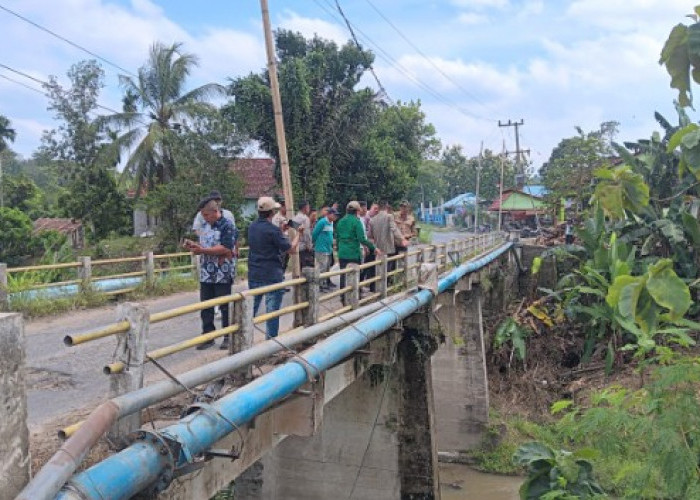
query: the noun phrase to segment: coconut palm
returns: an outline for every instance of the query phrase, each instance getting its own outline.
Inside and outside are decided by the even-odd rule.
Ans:
[[[184,91],[185,80],[198,62],[197,57],[191,54],[182,53],[180,42],[168,46],[158,42],[151,47],[148,62],[139,69],[137,78],[120,75],[120,82],[125,89],[124,112],[106,117],[102,122],[107,128],[116,127],[123,132],[115,143],[121,150],[130,152],[124,170],[125,174],[132,176],[138,188],[146,188],[171,181],[176,174],[176,162],[173,156],[172,146],[183,123],[194,118],[201,113],[214,108],[207,102],[211,97],[225,94],[225,88],[221,85],[210,83],[189,91]]]
[[[14,142],[16,137],[16,133],[14,129],[10,127],[10,123],[9,119],[2,115],[0,115],[0,152],[1,152],[8,148],[8,142]]]

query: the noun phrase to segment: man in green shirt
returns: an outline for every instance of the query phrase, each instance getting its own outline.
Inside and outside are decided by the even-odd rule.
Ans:
[[[359,202],[355,201],[350,201],[346,208],[346,214],[336,225],[336,236],[340,269],[344,269],[350,263],[360,264],[362,259],[362,252],[361,245],[366,247],[371,251],[375,251],[377,256],[381,255],[381,251],[374,246],[366,237],[362,222],[357,215],[361,208]],[[345,274],[342,274],[340,280],[340,287],[345,288]]]

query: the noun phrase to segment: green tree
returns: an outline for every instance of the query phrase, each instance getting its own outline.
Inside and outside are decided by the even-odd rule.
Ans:
[[[3,207],[0,210],[0,250],[0,261],[12,266],[20,264],[24,257],[28,256],[31,250],[32,238],[32,223],[28,216],[18,209]]]
[[[429,155],[435,141],[432,126],[427,124],[419,103],[399,103],[389,106],[379,101],[371,88],[357,88],[364,73],[374,59],[374,55],[350,42],[342,46],[317,37],[307,40],[298,33],[281,30],[276,33],[277,56],[279,61],[279,77],[288,152],[294,192],[318,205],[332,200],[341,202],[350,198],[373,199],[380,197],[399,199],[408,195],[414,187],[419,165]],[[230,91],[234,99],[225,108],[226,115],[273,157],[278,157],[268,73],[264,71],[231,81]]]
[[[242,141],[234,126],[214,109],[199,116],[181,128],[178,134],[173,138],[172,151],[179,164],[188,166],[177,171],[174,178],[167,184],[160,184],[153,188],[140,203],[152,213],[160,216],[161,222],[159,229],[161,239],[168,245],[173,246],[184,236],[189,233],[198,202],[213,189],[220,191],[226,203],[225,208],[233,208],[234,214],[242,201],[242,186],[239,178],[231,174],[230,164],[242,150]]]
[[[598,130],[586,133],[580,127],[576,127],[578,135],[564,139],[555,147],[546,163],[541,167],[540,174],[547,189],[551,200],[553,204],[558,204],[562,198],[573,201],[576,207],[581,206],[585,207],[593,191],[594,170],[606,163],[608,157],[611,153],[611,143],[617,129],[617,122],[604,122]]]
[[[0,115],[0,152],[1,152],[8,148],[8,142],[14,142],[16,136],[16,132],[11,126],[9,119],[2,115]]]
[[[460,194],[468,192],[476,193],[477,170],[481,167],[479,195],[481,200],[493,200],[498,198],[500,190],[501,168],[501,157],[486,148],[480,161],[478,155],[468,158],[463,154],[461,146],[449,146],[443,151],[441,160],[445,168],[446,181],[448,185],[447,198],[451,198]],[[511,159],[505,159],[503,165],[503,176],[504,190],[515,186],[515,167]]]
[[[99,92],[103,85],[103,69],[94,61],[82,61],[72,66],[68,74],[72,86],[67,90],[62,88],[55,77],[51,76],[45,88],[50,97],[50,108],[61,123],[57,129],[45,132],[39,154],[46,161],[51,161],[67,191],[57,200],[64,216],[82,219],[92,231],[97,239],[105,238],[110,232],[128,232],[130,224],[128,207],[124,196],[118,191],[115,176],[119,158],[111,144],[109,133],[103,129],[99,120],[93,117],[96,111]]]
[[[139,69],[137,78],[121,75],[120,80],[125,90],[124,111],[105,118],[101,123],[124,132],[117,139],[116,143],[120,150],[131,152],[124,169],[124,173],[131,176],[139,192],[144,188],[150,188],[160,184],[166,184],[175,178],[178,164],[173,152],[173,144],[180,129],[199,115],[213,110],[213,106],[207,102],[210,98],[224,94],[226,88],[213,82],[185,92],[186,79],[198,62],[197,56],[181,52],[182,44],[177,43],[167,46],[158,42],[151,47],[148,62]]]
[[[2,185],[3,197],[5,205],[19,210],[23,212],[33,219],[44,215],[43,193],[31,179],[24,175],[3,176],[2,181]]]
[[[332,182],[327,191],[330,200],[343,202],[353,199],[377,200],[382,198],[395,202],[407,197],[415,187],[421,164],[427,159],[435,157],[439,149],[439,143],[434,136],[435,132],[433,126],[425,122],[425,116],[417,103],[399,104],[384,108],[376,107],[376,117],[348,161],[338,158],[332,163]]]

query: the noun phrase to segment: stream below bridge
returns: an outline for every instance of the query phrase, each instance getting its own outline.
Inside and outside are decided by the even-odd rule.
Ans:
[[[442,500],[519,500],[518,489],[525,479],[515,476],[504,476],[479,472],[465,465],[449,463],[441,463],[439,467]]]

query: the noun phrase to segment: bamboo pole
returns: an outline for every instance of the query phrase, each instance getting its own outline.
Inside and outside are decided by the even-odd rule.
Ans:
[[[291,213],[290,219],[293,215],[295,208],[287,150],[281,99],[278,80],[274,44],[270,23],[268,3],[267,0],[261,0],[261,6],[267,58],[268,62],[268,71],[270,82],[274,115],[275,128],[279,154],[281,174],[286,207]],[[293,277],[299,277],[301,272],[298,252],[294,252],[290,256],[292,263],[292,269]]]

